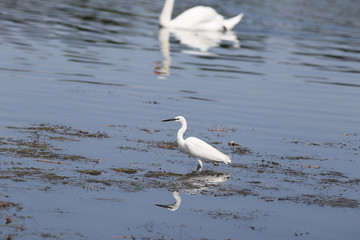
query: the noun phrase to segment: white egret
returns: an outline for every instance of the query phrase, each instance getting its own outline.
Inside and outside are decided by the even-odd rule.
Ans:
[[[187,122],[183,116],[178,116],[171,119],[164,120],[161,122],[173,121],[180,122],[182,125],[177,134],[177,142],[179,147],[182,151],[195,158],[198,162],[198,167],[197,171],[201,171],[203,166],[202,161],[210,163],[221,162],[228,164],[232,162],[229,156],[222,153],[207,143],[197,138],[193,137],[189,137],[184,141],[183,135],[187,128]]]
[[[243,13],[238,14],[238,15],[228,19],[224,19],[224,17],[216,12],[217,11],[210,7],[201,6],[197,6],[189,9],[184,12],[172,20],[171,19],[174,4],[174,0],[166,0],[159,19],[160,27],[171,28],[183,29],[192,30],[215,31],[231,30],[237,23],[239,23],[243,16]]]

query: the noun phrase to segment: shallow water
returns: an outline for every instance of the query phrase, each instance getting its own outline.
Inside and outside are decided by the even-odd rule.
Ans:
[[[0,236],[15,238],[104,239],[132,238],[141,239],[237,239],[241,236],[247,239],[320,239],[358,239],[359,205],[359,154],[360,148],[359,127],[360,5],[355,1],[235,1],[199,1],[195,5],[210,5],[227,17],[242,11],[246,15],[231,33],[213,33],[159,30],[157,20],[164,1],[1,1],[0,6],[0,168]],[[185,136],[198,136],[232,157],[232,166],[205,164],[203,176],[192,175],[197,163],[173,146],[179,124],[160,121],[178,115],[186,116],[189,129]],[[175,212],[154,205],[174,203],[172,193],[180,191],[181,203]],[[175,5],[174,16],[190,7],[194,3],[178,1]],[[227,144],[231,139],[242,146],[231,149]]]

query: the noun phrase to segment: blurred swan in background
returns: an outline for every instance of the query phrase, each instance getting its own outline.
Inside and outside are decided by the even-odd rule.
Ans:
[[[162,10],[161,14],[159,18],[160,27],[192,30],[213,31],[218,31],[231,30],[236,24],[240,22],[243,17],[243,13],[238,14],[238,15],[228,19],[225,19],[222,15],[218,14],[212,7],[198,6],[194,7],[187,10],[175,18],[171,20],[172,13],[174,4],[174,0],[166,0]]]
[[[237,37],[234,31],[228,31],[224,32],[216,31],[191,31],[187,30],[177,29],[159,28],[159,39],[161,46],[161,51],[163,58],[162,62],[157,62],[155,68],[155,74],[162,76],[170,75],[171,59],[170,52],[170,36],[174,37],[181,42],[179,43],[182,44],[194,49],[192,50],[181,50],[182,53],[201,56],[216,56],[216,53],[210,52],[210,48],[217,47],[221,44],[229,48],[240,48],[240,42]]]

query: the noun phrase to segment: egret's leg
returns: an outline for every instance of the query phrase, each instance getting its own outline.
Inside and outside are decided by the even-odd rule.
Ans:
[[[196,171],[199,172],[202,170],[203,165],[201,160],[199,159],[197,159],[198,162],[198,166]]]

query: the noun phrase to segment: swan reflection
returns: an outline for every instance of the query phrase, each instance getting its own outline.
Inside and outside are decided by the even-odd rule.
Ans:
[[[209,49],[214,47],[218,47],[222,44],[231,47],[238,48],[240,47],[240,43],[236,36],[235,32],[231,31],[219,32],[221,31],[195,31],[175,29],[161,28],[159,30],[159,39],[161,46],[161,51],[163,58],[162,62],[156,64],[155,69],[155,74],[162,76],[170,75],[171,58],[170,53],[170,35],[177,39],[180,43],[194,49],[192,50],[182,50],[181,52],[188,54],[194,55],[207,56],[216,56],[216,54],[209,51]]]
[[[191,194],[196,194],[204,190],[206,190],[212,187],[217,186],[224,182],[225,182],[229,179],[230,175],[225,173],[219,173],[211,171],[205,171],[201,172],[193,172],[189,174],[184,175],[180,177],[171,184],[173,185],[172,192],[174,199],[175,197],[175,202],[170,204],[155,204],[156,206],[166,208],[171,211],[175,211],[179,208],[181,203],[181,199],[180,192]]]

